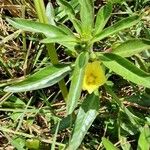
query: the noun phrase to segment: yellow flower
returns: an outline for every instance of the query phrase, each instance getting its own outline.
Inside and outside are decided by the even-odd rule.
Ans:
[[[106,78],[103,70],[101,66],[99,61],[95,61],[91,63],[88,63],[85,69],[85,73],[83,81],[83,90],[87,90],[90,94],[95,90],[105,83],[106,82]]]

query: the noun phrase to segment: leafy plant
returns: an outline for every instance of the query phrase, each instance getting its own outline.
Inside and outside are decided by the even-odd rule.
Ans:
[[[5,92],[22,92],[35,90],[54,85],[58,82],[62,93],[66,101],[67,111],[66,115],[76,115],[76,119],[73,127],[73,131],[67,149],[74,150],[78,148],[91,125],[98,114],[99,106],[99,102],[103,96],[101,96],[102,90],[98,88],[104,85],[110,88],[104,88],[115,100],[119,108],[119,113],[122,112],[128,116],[131,122],[137,121],[137,117],[129,117],[133,115],[126,107],[125,109],[123,103],[113,92],[112,87],[109,87],[109,74],[115,73],[127,80],[132,84],[135,84],[144,88],[150,88],[150,74],[142,70],[125,57],[130,57],[150,48],[150,41],[147,39],[131,39],[120,44],[116,47],[112,47],[110,52],[105,51],[103,52],[94,52],[94,44],[100,41],[106,40],[110,37],[119,34],[119,32],[138,24],[142,16],[134,14],[110,25],[108,21],[112,14],[113,6],[115,4],[110,1],[107,2],[104,7],[100,8],[94,19],[94,0],[79,0],[77,10],[67,1],[63,0],[56,0],[64,12],[66,19],[71,21],[73,25],[73,30],[71,30],[66,26],[59,22],[55,22],[55,18],[53,15],[53,20],[48,21],[44,10],[39,9],[40,3],[43,7],[41,0],[35,0],[35,4],[40,22],[17,18],[18,19],[13,19],[7,18],[7,21],[14,27],[20,30],[42,34],[42,38],[39,42],[47,44],[48,52],[53,66],[48,66],[32,75],[28,75],[23,81],[11,84],[10,82],[4,89]],[[66,52],[72,56],[76,57],[76,60],[70,64],[64,64],[59,62],[56,52],[54,48],[54,43],[58,43],[67,48]],[[67,94],[64,82],[62,80],[67,74],[71,74],[71,83],[68,94]],[[90,87],[91,85],[91,92],[86,92],[87,95],[81,100],[81,95],[83,87],[83,81]],[[113,149],[117,149],[107,139],[103,138],[102,141],[106,149],[112,148]],[[88,65],[91,63],[98,62],[98,66],[101,69],[97,69],[97,66],[92,68],[92,73],[87,74]],[[98,80],[94,78],[98,78],[102,84],[98,84],[98,86],[94,86]],[[48,10],[50,18],[53,14],[52,10]],[[96,70],[102,70],[102,73],[98,74]],[[76,112],[77,106],[79,106],[79,110]],[[50,6],[46,9],[52,9]],[[106,70],[105,76],[104,74],[104,70]],[[99,77],[95,77],[96,73]],[[84,81],[85,75],[87,79]],[[107,78],[107,82],[104,78]],[[84,90],[88,90],[85,87]],[[82,104],[78,105],[78,102]]]

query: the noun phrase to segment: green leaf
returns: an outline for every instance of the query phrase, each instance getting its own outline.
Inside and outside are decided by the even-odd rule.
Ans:
[[[22,112],[15,112],[11,114],[10,117],[14,122],[17,122],[20,118],[22,116]],[[15,106],[14,108],[16,109]]]
[[[82,89],[83,78],[84,76],[85,67],[88,61],[88,53],[86,52],[84,52],[80,54],[77,59],[75,63],[75,66],[72,77],[71,84],[68,96],[67,103],[67,114],[71,114],[74,110],[77,105],[78,100],[79,100]]]
[[[24,145],[25,147],[25,139],[24,139],[20,137],[16,137],[11,140],[11,144],[18,150],[25,150]]]
[[[138,133],[140,128],[141,128],[140,121],[142,121],[142,119],[141,119],[136,116],[125,107],[124,108],[123,112],[124,111],[123,113],[121,110],[120,114],[121,120],[120,119],[120,123],[119,127],[120,125],[120,130],[122,130],[124,134],[125,135],[129,134],[130,135],[134,135]]]
[[[56,15],[57,13],[55,20],[58,22],[63,22],[67,21],[66,11],[63,9],[61,8],[63,7],[58,7],[58,11],[57,9],[55,9],[56,11]],[[76,7],[78,7],[79,4],[78,1],[79,0],[73,0],[69,1],[69,4],[73,7],[74,11]]]
[[[69,3],[70,2],[68,2],[64,0],[57,0],[59,4],[60,3],[62,5],[64,10],[66,11],[67,15],[70,15],[75,16],[75,12],[73,8]]]
[[[101,7],[102,8],[98,11],[96,19],[95,26],[94,34],[96,34],[100,33],[105,26],[107,22],[111,15],[112,11],[112,4],[111,3],[107,3],[105,6]]]
[[[30,150],[39,150],[40,148],[40,141],[37,139],[27,139],[26,142],[26,147]]]
[[[76,150],[80,145],[83,139],[86,134],[92,123],[95,119],[98,113],[99,107],[99,95],[94,93],[94,91],[92,94],[87,96],[85,100],[83,102],[80,108],[79,109],[79,110],[76,121],[75,122],[73,133],[68,149],[71,150]]]
[[[55,14],[53,6],[51,2],[48,2],[47,6],[46,7],[46,14],[49,24],[56,26],[54,25],[56,25],[55,22]]]
[[[71,56],[75,56],[75,59],[78,55],[78,54],[75,49],[76,48],[74,48],[77,43],[76,42],[68,41],[63,41],[65,42],[62,41],[58,43],[60,43],[60,44],[68,48],[69,49],[64,51],[70,51],[68,52],[74,54]]]
[[[68,16],[68,17],[73,24],[74,27],[76,31],[80,34],[82,33],[81,24],[81,22],[75,18],[75,13],[74,9],[71,4],[71,3],[68,2],[63,0],[57,0],[59,4],[60,3],[62,5],[63,9],[66,13]]]
[[[59,28],[64,31],[67,35],[72,36],[74,36],[74,34],[70,28],[69,28],[65,25],[61,23],[58,23]]]
[[[77,33],[82,34],[82,28],[81,21],[76,19],[77,18],[70,18],[71,22],[72,22],[74,27],[77,32]]]
[[[70,127],[71,124],[75,122],[75,118],[76,118],[75,114],[71,114],[71,115],[66,116],[68,117],[62,118],[62,120],[60,122],[58,131],[61,131],[69,127]],[[51,130],[51,133],[54,134],[56,130],[56,126],[57,128],[56,124]]]
[[[150,88],[150,74],[147,73],[141,70],[131,63],[131,62],[124,58],[120,56],[115,54],[108,53],[101,56],[100,57],[100,58],[105,66],[117,74],[130,81],[136,84],[141,85],[145,87],[146,87]]]
[[[82,28],[83,34],[87,35],[91,34],[92,28],[93,30],[94,18],[94,4],[93,0],[79,0],[80,8],[80,16],[82,24]]]
[[[113,34],[115,34],[122,30],[123,30],[132,26],[138,23],[140,19],[140,17],[136,15],[136,16],[129,17],[121,20],[122,21],[119,21],[113,25],[104,29],[103,31],[99,33],[94,36],[93,41],[94,42],[101,40]]]
[[[40,41],[42,43],[55,43],[68,42],[77,42],[77,39],[75,37],[69,36],[59,36],[61,37],[51,38],[46,38]]]
[[[145,125],[145,126],[142,131],[139,138],[138,143],[138,149],[141,150],[149,150],[150,148],[150,130],[148,126],[149,125]]]
[[[65,32],[58,27],[51,25],[41,23],[33,21],[31,21],[23,19],[19,19],[19,18],[12,20],[8,18],[7,19],[7,20],[10,24],[16,28],[21,29],[25,31],[36,32],[42,33],[46,36],[52,38],[61,37],[68,34],[65,33]]]
[[[102,142],[104,146],[106,149],[107,150],[120,150],[112,144],[109,140],[104,137],[102,137]]]
[[[18,83],[8,86],[4,88],[4,91],[9,92],[21,92],[35,90],[48,87],[52,85],[53,85],[58,82],[62,79],[69,73],[71,69],[70,66],[58,65],[54,66],[48,66],[40,70],[34,74],[29,76],[24,80]]]
[[[130,40],[123,43],[117,47],[113,49],[113,53],[117,54],[123,57],[129,57],[135,54],[142,52],[144,50],[150,49],[150,40],[142,39],[132,39],[134,40]]]

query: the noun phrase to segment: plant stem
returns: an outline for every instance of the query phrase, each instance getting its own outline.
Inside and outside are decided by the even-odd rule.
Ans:
[[[48,20],[45,14],[45,8],[43,0],[34,0],[34,2],[36,10],[39,20],[39,22],[43,23],[48,24]],[[48,50],[48,54],[53,65],[54,64],[58,64],[59,62],[55,47],[55,45],[53,44],[46,44],[47,50]],[[60,88],[60,89],[65,100],[66,101],[68,93],[67,87],[66,86],[64,80],[62,80],[58,83]]]

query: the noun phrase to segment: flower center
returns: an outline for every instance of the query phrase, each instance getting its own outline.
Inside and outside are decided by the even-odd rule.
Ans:
[[[91,73],[91,74],[87,76],[87,83],[88,85],[92,85],[96,83],[96,79],[97,77]]]

